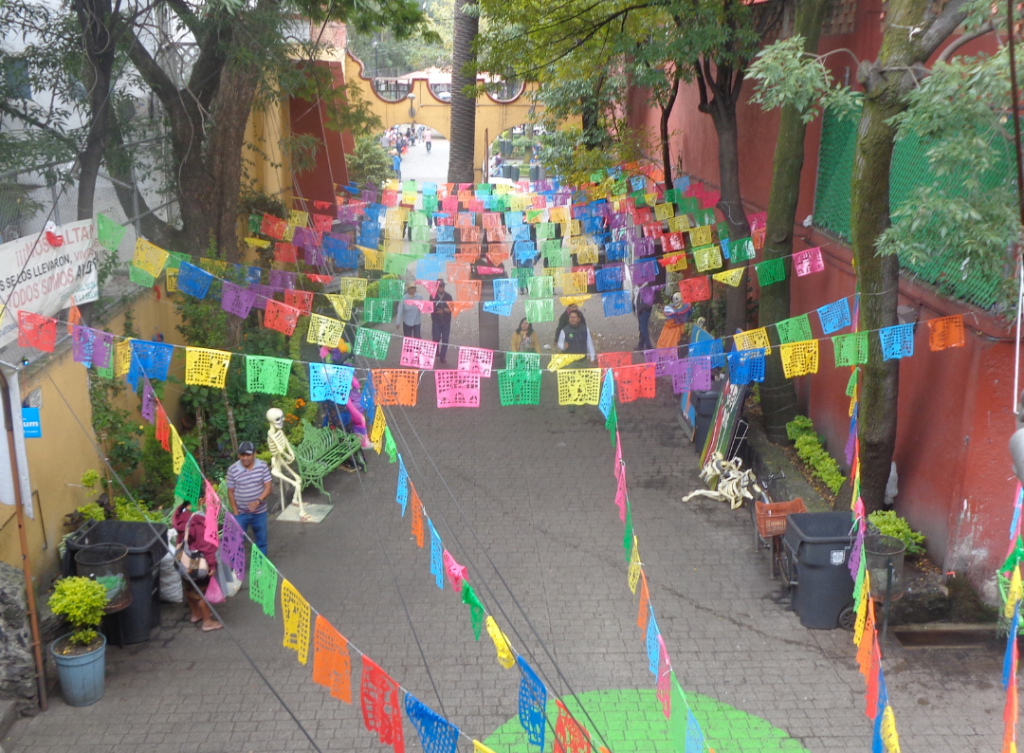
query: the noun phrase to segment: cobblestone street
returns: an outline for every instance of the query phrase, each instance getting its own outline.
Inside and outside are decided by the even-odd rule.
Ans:
[[[514,645],[544,677],[555,695],[581,694],[596,724],[587,724],[595,740],[614,753],[667,749],[642,637],[636,625],[637,599],[628,589],[608,436],[597,408],[566,409],[557,405],[554,374],[544,374],[541,406],[500,408],[495,378],[483,380],[481,409],[436,409],[431,377],[423,378],[416,408],[389,408],[389,422],[413,482],[446,547],[469,569],[469,580]],[[702,722],[716,751],[800,749],[821,753],[869,750],[873,726],[864,714],[864,688],[849,633],[801,628],[778,581],[768,581],[763,555],[752,551],[748,514],[708,500],[680,503],[680,496],[698,487],[698,461],[677,423],[678,404],[667,381],[659,384],[657,398],[619,406],[620,427],[635,526],[655,613],[677,675],[697,714],[702,694],[711,708]],[[220,609],[229,631],[205,634],[189,623],[185,606],[164,605],[162,625],[147,644],[108,649],[106,696],[94,707],[70,708],[54,697],[49,712],[18,724],[2,749],[19,753],[198,753],[313,750],[313,746],[239,650],[243,648],[321,751],[383,750],[375,736],[364,729],[358,705],[358,656],[353,653],[354,705],[344,705],[311,681],[311,669],[282,647],[281,617],[267,618],[243,591]],[[320,526],[271,522],[269,558],[321,614],[416,697],[498,752],[525,750],[507,730],[517,728],[518,671],[500,669],[486,633],[475,643],[466,608],[448,586],[439,592],[429,571],[429,545],[419,550],[394,498],[397,467],[371,453],[367,475],[336,473],[329,481],[334,510]],[[904,752],[998,750],[1002,733],[1001,657],[998,650],[903,651],[891,643],[884,668]],[[583,306],[600,351],[632,347],[635,318],[602,319],[598,300]],[[476,342],[476,314],[468,311],[455,320],[452,343]],[[757,717],[793,736],[747,741]],[[506,342],[523,309],[520,301],[510,319],[501,319],[501,342]],[[404,735],[409,751],[420,746],[408,721]],[[542,341],[551,341],[553,325],[540,326]]]

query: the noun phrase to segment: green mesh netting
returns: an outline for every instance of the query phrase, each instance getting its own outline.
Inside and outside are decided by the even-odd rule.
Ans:
[[[826,110],[823,121],[815,199],[814,224],[845,239],[850,239],[850,187],[858,119],[854,116],[842,120]],[[918,263],[901,256],[901,267],[925,282],[936,285],[942,294],[989,309],[997,302],[1002,276],[1002,269],[981,269],[978,264],[964,280],[960,266],[962,259],[954,248],[955,240],[944,239],[924,228],[921,235],[935,251],[932,259]],[[926,154],[927,146],[916,136],[910,135],[897,142],[894,153],[890,183],[890,206],[897,209],[920,185],[938,184],[950,191],[957,183],[955,178],[936,178],[929,167]],[[992,188],[1004,182],[1013,180],[1013,156],[1006,144],[1006,158],[1001,162],[1002,168],[994,170],[981,178],[985,188]]]

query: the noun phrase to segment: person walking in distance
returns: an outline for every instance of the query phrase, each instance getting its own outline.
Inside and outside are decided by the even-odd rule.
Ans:
[[[579,311],[570,311],[568,317],[568,323],[558,334],[558,348],[563,352],[569,354],[585,354],[592,364],[596,363],[596,355],[589,329]]]
[[[405,337],[421,338],[421,311],[417,306],[408,302],[411,301],[420,301],[424,300],[417,294],[417,288],[415,284],[411,284],[407,286],[403,301],[399,303],[397,313],[403,329],[403,333]]]
[[[429,128],[424,130],[423,135],[427,153],[430,153],[432,149],[432,133]]]
[[[452,315],[448,303],[453,300],[451,295],[445,292],[445,285],[444,281],[438,281],[437,292],[431,299],[434,303],[434,309],[431,314],[432,326],[432,341],[440,343],[438,359],[441,364],[445,364],[450,333]]]
[[[532,325],[526,318],[522,318],[519,325],[518,329],[513,333],[510,348],[511,352],[527,352],[540,353],[539,342],[539,338],[533,329]]]
[[[253,442],[244,441],[238,446],[239,459],[228,468],[226,481],[229,502],[232,512],[243,531],[251,527],[255,545],[265,556],[267,553],[267,508],[266,501],[271,491],[272,478],[268,465],[263,461],[255,458]]]
[[[650,338],[649,325],[653,307],[653,290],[649,289],[649,283],[645,282],[634,291],[634,308],[638,321],[639,337],[637,350],[645,350],[652,349],[653,345]]]
[[[596,363],[596,355],[589,329],[578,310],[573,310],[568,313],[568,321],[565,327],[559,331],[557,346],[562,352],[568,354],[581,354],[586,355],[592,365]],[[576,368],[583,363],[581,359],[565,368]],[[575,405],[569,405],[569,413],[575,413]]]

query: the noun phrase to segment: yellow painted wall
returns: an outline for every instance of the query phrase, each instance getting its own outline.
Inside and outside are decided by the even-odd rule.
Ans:
[[[386,128],[399,124],[414,123],[426,125],[439,132],[448,140],[451,135],[451,104],[441,101],[431,92],[427,80],[414,79],[411,91],[415,96],[413,100],[406,99],[398,102],[386,102],[374,91],[371,79],[363,75],[364,64],[350,54],[345,55],[345,76],[348,81],[357,81],[360,85],[364,99],[374,113],[378,115]],[[483,93],[477,98],[474,162],[478,182],[483,182],[480,168],[487,156],[487,148],[506,130],[530,121],[533,104],[530,93],[536,85],[529,84],[523,94],[511,103],[499,103]],[[543,110],[543,104],[537,103],[536,110]],[[410,103],[415,113],[410,115]]]
[[[43,438],[25,440],[35,515],[35,520],[26,519],[29,558],[38,594],[45,593],[59,569],[58,544],[65,533],[64,516],[93,499],[79,486],[82,475],[90,469],[101,470],[101,461],[94,447],[86,368],[73,361],[71,348],[69,343],[19,376],[22,398],[38,387],[42,393],[41,425]],[[183,341],[175,328],[178,321],[173,305],[165,297],[159,302],[151,291],[143,291],[131,301],[135,329],[141,339],[153,339],[157,333],[163,333],[165,341],[179,344]],[[0,509],[0,560],[21,568],[21,554],[14,508],[3,505]],[[117,335],[124,334],[124,311],[100,327]],[[134,412],[131,420],[141,422],[138,412],[139,399],[126,390],[123,404]],[[182,376],[184,358],[176,357],[171,372]],[[173,421],[177,399],[169,399],[166,404]]]

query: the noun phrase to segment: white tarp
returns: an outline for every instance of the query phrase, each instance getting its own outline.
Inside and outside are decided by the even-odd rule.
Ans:
[[[0,348],[14,341],[18,337],[17,312],[22,310],[53,318],[59,311],[70,306],[72,297],[77,305],[98,300],[97,268],[95,259],[96,229],[94,221],[90,219],[64,225],[59,231],[63,237],[63,243],[57,247],[49,243],[45,233],[32,235],[0,245],[0,303],[6,305],[0,328]]]

